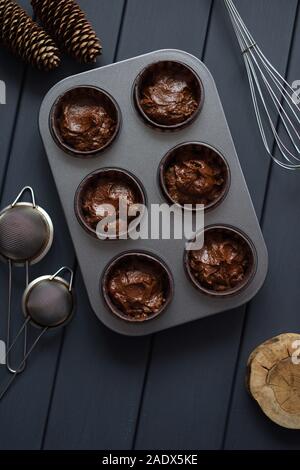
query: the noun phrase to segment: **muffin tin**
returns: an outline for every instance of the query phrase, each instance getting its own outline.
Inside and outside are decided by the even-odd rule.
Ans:
[[[267,250],[243,175],[213,78],[204,64],[195,57],[183,51],[169,49],[154,52],[67,78],[56,85],[48,92],[41,106],[39,122],[41,135],[68,224],[92,308],[99,319],[107,326],[118,333],[134,336],[149,334],[235,308],[249,301],[260,289],[266,277],[268,262]],[[145,189],[148,207],[153,203],[167,203],[160,186],[159,170],[162,159],[173,148],[186,142],[199,142],[214,148],[227,162],[230,174],[230,183],[227,193],[218,205],[205,213],[205,226],[231,226],[245,235],[253,244],[256,255],[256,270],[246,287],[236,295],[219,298],[207,295],[197,290],[185,272],[184,259],[186,240],[116,240],[108,242],[94,238],[87,233],[77,220],[74,209],[74,198],[78,187],[87,175],[101,168],[119,168],[129,172],[139,180]],[[164,313],[148,321],[136,323],[127,322],[112,313],[108,308],[102,292],[102,280],[105,269],[112,260],[128,251],[146,252],[162,260],[171,271],[174,281],[173,298]],[[74,158],[56,143],[51,132],[50,114],[53,106],[59,97],[71,88],[89,86],[102,89],[117,102],[122,118],[118,136],[110,146],[92,158]],[[177,61],[189,67],[199,76],[204,90],[202,109],[186,126],[163,132],[145,122],[135,106],[135,84],[142,71],[148,66],[162,61]]]

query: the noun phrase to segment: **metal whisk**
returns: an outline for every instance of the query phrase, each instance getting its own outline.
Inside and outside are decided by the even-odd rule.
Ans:
[[[295,91],[270,62],[263,53],[248,30],[232,0],[224,0],[225,4],[227,8],[240,46],[243,54],[247,72],[257,121],[264,145],[268,153],[275,162],[282,167],[289,170],[295,170],[300,169],[300,156],[299,152],[300,144],[299,126],[300,122],[300,109],[295,96]],[[276,147],[278,149],[281,156],[275,156]]]

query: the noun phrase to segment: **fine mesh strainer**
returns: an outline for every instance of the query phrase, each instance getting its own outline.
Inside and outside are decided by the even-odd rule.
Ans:
[[[7,382],[0,392],[0,401],[12,384],[18,373],[22,370],[27,359],[41,338],[48,330],[64,326],[72,319],[75,307],[73,287],[73,271],[68,267],[62,267],[53,275],[42,276],[32,281],[27,287],[23,295],[23,312],[25,316],[25,321],[7,351],[7,356],[16,344],[18,339],[26,329],[29,324],[42,330],[36,338],[30,348],[26,349],[22,360],[18,366],[14,375]],[[69,282],[59,276],[64,271],[68,271],[71,276]]]
[[[25,266],[25,281],[27,287],[29,280],[29,265],[35,264],[43,258],[49,250],[53,241],[53,225],[49,216],[43,209],[36,205],[34,193],[32,187],[26,186],[21,191],[13,203],[0,212],[0,258],[8,264],[9,275],[8,290],[7,334],[6,343],[8,352],[11,348],[10,341],[11,317],[12,277],[12,270],[13,266]],[[18,373],[25,369],[25,360],[22,364],[22,367],[17,370],[11,366],[9,355],[7,355],[6,362],[7,369],[13,373]],[[30,192],[32,202],[19,202],[26,191]],[[26,352],[26,326],[24,332],[24,357]]]

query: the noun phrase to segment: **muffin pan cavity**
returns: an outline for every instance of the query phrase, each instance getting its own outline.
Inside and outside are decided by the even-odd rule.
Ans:
[[[101,287],[104,298],[109,309],[113,314],[128,322],[143,322],[154,319],[164,311],[172,300],[174,288],[172,275],[170,271],[163,261],[150,253],[142,252],[126,252],[111,261],[105,269],[101,282]]]
[[[197,75],[194,70],[185,64],[177,61],[165,61],[155,62],[147,66],[137,77],[134,84],[134,101],[138,111],[147,124],[162,130],[172,130],[181,128],[187,125],[195,119],[202,107],[204,99],[204,91],[201,79]]]
[[[141,184],[130,172],[117,168],[102,168],[91,173],[81,182],[76,192],[74,202],[74,207],[75,213],[80,224],[89,234],[96,238],[106,240],[119,239],[123,235],[128,234],[128,226],[132,229],[138,225],[140,217],[144,216],[137,209],[141,207],[140,205],[146,206],[146,198],[144,190]],[[134,205],[136,208],[137,217],[130,217],[129,210],[134,209]],[[111,222],[105,223],[99,226],[99,222],[103,221],[105,217],[112,217]]]
[[[212,209],[219,204],[223,200],[227,193],[230,185],[230,172],[229,167],[225,159],[214,149],[208,145],[196,142],[181,144],[169,151],[162,161],[159,168],[159,174],[160,184],[164,195],[169,203],[173,204],[177,204],[182,207],[185,205],[190,204],[193,210],[197,210],[197,205],[203,205],[206,210]]]
[[[39,122],[41,135],[69,228],[91,305],[96,315],[106,326],[119,333],[131,336],[146,335],[238,307],[252,299],[262,286],[267,273],[268,259],[266,247],[240,165],[213,78],[204,64],[195,57],[183,51],[169,49],[154,52],[70,77],[60,82],[49,91],[41,106]],[[152,204],[182,204],[185,200],[178,199],[178,189],[185,194],[192,194],[191,202],[205,204],[205,227],[221,228],[221,241],[228,245],[234,259],[239,261],[241,257],[234,258],[241,241],[245,258],[236,265],[224,285],[219,286],[215,278],[201,277],[201,271],[185,264],[188,239],[116,239],[111,243],[96,238],[93,214],[89,214],[90,206],[85,190],[93,200],[94,184],[99,175],[111,172],[110,176],[117,177],[119,171],[123,172],[119,181],[124,191],[135,194],[131,202],[146,200],[149,211]],[[116,129],[104,148],[83,150],[85,138],[77,158],[69,158],[75,151],[59,141],[58,126],[61,109],[60,105],[71,90],[82,89],[100,90],[113,106]],[[139,298],[129,312],[124,311],[124,298],[115,290],[117,281],[124,278],[122,273],[115,273],[114,287],[108,283],[117,259],[128,260],[122,267],[135,269],[156,286],[153,271],[144,273],[142,263],[137,266],[129,263],[128,251],[136,261],[143,253],[165,268],[167,287],[158,290],[158,301],[152,310],[143,311],[141,297],[145,284],[135,283],[124,290],[125,296],[136,294]],[[176,102],[171,105],[168,115],[170,119],[165,120],[160,110],[147,101],[150,88],[166,73],[171,80],[179,80],[184,104],[184,119],[179,118]],[[185,190],[190,186],[185,176],[174,185],[174,164],[178,164],[177,175],[181,175],[182,156],[187,150],[191,182],[190,192]],[[146,291],[146,307],[151,305],[151,294]],[[72,96],[76,108],[77,92],[73,91]],[[192,217],[196,218],[199,214],[193,210]],[[157,132],[157,128],[173,132]],[[121,115],[123,123],[118,134]]]
[[[112,97],[105,91],[93,86],[78,86],[68,90],[58,97],[52,108],[50,116],[50,128],[53,136],[58,145],[64,150],[74,156],[81,157],[93,156],[108,147],[116,137],[119,131],[121,117],[118,105]]]
[[[215,297],[224,297],[238,294],[248,285],[256,271],[257,261],[256,251],[251,241],[241,232],[233,227],[225,226],[211,226],[204,229],[204,243],[202,248],[198,250],[185,251],[184,261],[187,274],[197,289],[202,292]]]

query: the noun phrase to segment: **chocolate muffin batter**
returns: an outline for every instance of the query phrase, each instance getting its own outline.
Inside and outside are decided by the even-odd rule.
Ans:
[[[180,154],[179,158],[175,158],[175,162],[168,167],[165,174],[165,182],[166,188],[171,199],[175,202],[182,205],[187,204],[203,204],[207,206],[220,199],[225,190],[228,176],[226,165],[219,155],[208,147],[202,146],[201,151],[197,150],[196,147],[184,147],[180,150]]]
[[[184,122],[194,114],[198,107],[198,101],[193,90],[189,84],[189,80],[184,72],[175,74],[171,76],[166,72],[162,72],[156,75],[152,83],[144,87],[140,101],[140,104],[147,115],[150,119],[160,124],[167,125],[175,125]]]
[[[113,178],[113,176],[98,176],[96,175],[82,192],[81,197],[81,208],[85,221],[91,228],[95,230],[98,224],[103,218],[115,214],[107,208],[104,216],[100,211],[100,206],[106,205],[110,205],[115,208],[116,220],[115,233],[119,234],[127,230],[127,226],[126,221],[121,219],[119,209],[120,203],[124,203],[128,210],[131,205],[139,202],[137,194],[127,181],[122,181],[121,178]],[[112,225],[107,225],[105,229],[112,228]],[[128,217],[128,223],[134,218]]]
[[[225,292],[242,285],[248,275],[253,263],[253,256],[250,248],[245,240],[233,232],[223,229],[208,230],[205,234],[205,239],[203,249],[189,252],[189,263],[193,274],[203,287],[212,291],[219,292]]]
[[[110,278],[108,285],[108,292],[113,302],[129,317],[137,321],[142,321],[155,314],[161,309],[165,302],[165,298],[163,285],[162,274],[159,270],[141,263],[134,263],[129,266],[124,265],[115,271]]]
[[[77,97],[73,94],[65,97],[62,103],[60,113],[56,124],[63,142],[77,151],[86,152],[100,149],[110,140],[114,133],[116,128],[116,123],[104,107],[94,99],[88,96],[81,96]]]

